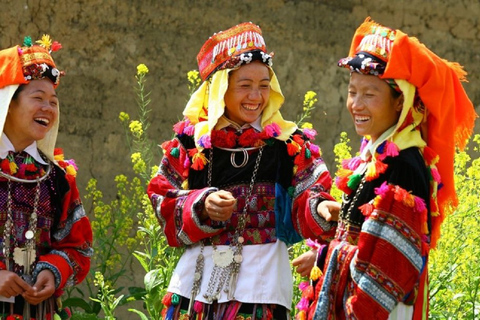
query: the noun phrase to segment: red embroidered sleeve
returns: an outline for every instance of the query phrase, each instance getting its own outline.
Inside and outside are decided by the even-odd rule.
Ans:
[[[211,237],[223,231],[223,224],[205,223],[200,221],[199,216],[203,208],[203,204],[206,197],[212,192],[218,190],[215,188],[206,188],[195,190],[184,190],[182,186],[185,184],[188,174],[188,168],[185,164],[188,158],[187,151],[176,138],[162,145],[165,153],[160,166],[158,174],[150,181],[147,190],[148,195],[151,201],[158,220],[162,227],[168,242],[170,246],[182,246],[192,244],[202,239]]]
[[[370,203],[361,207],[362,211],[367,218],[363,225],[358,244],[358,250],[350,268],[355,290],[346,301],[346,307],[352,315],[360,319],[374,315],[378,318],[387,318],[398,302],[403,301],[413,290],[417,284],[424,265],[423,257],[426,253],[422,243],[422,225],[426,218],[427,210],[424,201],[397,186],[384,184],[377,191],[377,197]]]
[[[90,258],[93,252],[91,247],[92,243],[92,232],[89,220],[81,203],[74,175],[66,174],[66,178],[71,189],[64,195],[62,212],[58,226],[53,234],[52,249],[48,254],[40,256],[39,261],[34,271],[34,275],[38,274],[41,270],[47,269],[54,273],[56,281],[57,295],[59,295],[65,286],[70,285],[78,284],[85,278],[89,271],[90,267]]]
[[[329,172],[323,160],[319,155],[315,157],[312,155],[308,162],[304,158],[299,163],[297,155],[297,171],[293,180],[294,188],[292,217],[295,228],[303,238],[319,238],[325,241],[331,240],[335,233],[335,223],[328,222],[317,214],[317,207],[320,202],[324,200],[335,200],[329,194],[332,184],[332,180]]]

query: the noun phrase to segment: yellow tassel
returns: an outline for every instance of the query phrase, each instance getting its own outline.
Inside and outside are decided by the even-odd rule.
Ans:
[[[76,177],[77,173],[77,172],[73,165],[68,165],[66,168],[66,173],[71,176]]]
[[[188,190],[189,186],[188,184],[188,180],[184,180],[181,186],[183,190]]]
[[[304,311],[300,311],[298,314],[298,318],[296,319],[301,320],[306,320],[306,312]]]
[[[376,175],[376,171],[375,164],[372,162],[370,162],[367,167],[366,173],[366,177],[369,178],[374,178]]]
[[[310,279],[315,281],[316,280],[321,277],[323,273],[322,272],[318,266],[314,266],[311,271],[310,274]]]
[[[12,161],[12,162],[9,163],[10,171],[11,174],[15,174],[17,172],[18,168],[17,164],[16,163]]]

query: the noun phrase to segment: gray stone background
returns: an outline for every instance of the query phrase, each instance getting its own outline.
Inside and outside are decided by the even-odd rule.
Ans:
[[[214,33],[245,21],[252,21],[262,27],[268,50],[275,52],[274,67],[286,98],[283,110],[284,117],[294,120],[301,111],[304,93],[309,90],[317,92],[319,100],[316,111],[310,120],[319,133],[316,142],[322,147],[325,159],[334,172],[333,147],[342,131],[348,132],[354,146],[359,142],[345,107],[346,87],[349,73],[335,66],[336,62],[347,54],[352,36],[357,26],[368,16],[380,23],[396,28],[418,38],[441,57],[460,62],[469,73],[469,82],[463,85],[477,108],[480,103],[480,22],[480,3],[476,0],[422,0],[402,1],[380,0],[374,1],[352,0],[266,0],[262,1],[128,0],[3,0],[0,15],[0,47],[4,48],[22,43],[24,35],[30,35],[35,41],[45,32],[63,44],[63,49],[53,54],[58,66],[67,72],[57,90],[61,103],[60,133],[57,145],[63,147],[67,157],[75,159],[80,167],[78,179],[80,191],[84,194],[87,181],[92,177],[98,179],[98,186],[108,196],[112,196],[113,177],[120,173],[131,173],[130,156],[125,146],[123,128],[117,117],[121,111],[128,112],[132,118],[138,117],[134,91],[136,66],[143,62],[149,69],[147,88],[151,93],[151,122],[150,137],[160,142],[170,138],[172,125],[180,118],[188,96],[186,73],[196,68],[196,55],[205,40]]]

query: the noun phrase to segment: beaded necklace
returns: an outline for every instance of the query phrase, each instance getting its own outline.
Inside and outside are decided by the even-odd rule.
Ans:
[[[35,241],[35,234],[37,230],[37,212],[40,193],[40,183],[48,177],[51,171],[51,166],[48,161],[47,170],[46,172],[41,165],[35,164],[31,156],[26,156],[23,163],[20,165],[20,169],[17,176],[14,176],[18,168],[13,158],[13,154],[10,153],[2,162],[0,170],[0,176],[7,180],[7,219],[5,223],[3,238],[4,238],[4,245],[3,252],[5,257],[7,270],[10,270],[11,249],[11,237],[14,225],[13,220],[12,203],[11,186],[12,182],[19,183],[36,183],[34,204],[32,212],[30,216],[28,229],[25,233],[26,242],[24,250],[16,246],[13,253],[13,259],[17,265],[24,267],[24,273],[27,278],[30,276],[30,265],[34,262],[36,246]],[[7,160],[9,169],[6,173],[3,169],[7,167],[5,160]],[[24,170],[22,170],[22,165],[32,165]],[[30,179],[23,178],[28,176]]]

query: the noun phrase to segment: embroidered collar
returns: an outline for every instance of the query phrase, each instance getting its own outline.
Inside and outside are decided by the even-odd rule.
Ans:
[[[368,143],[362,148],[360,156],[363,161],[368,161],[371,156],[371,155],[375,155],[375,151],[376,153],[378,148],[388,137],[390,137],[395,130],[396,126],[392,126],[381,134],[379,138],[374,142],[368,139]]]
[[[263,130],[261,124],[261,117],[257,118],[254,122],[250,123],[247,123],[242,126],[241,126],[226,117],[227,116],[222,115],[224,116],[220,117],[215,127],[215,130],[219,130],[223,129],[227,127],[232,127],[236,129],[237,130],[241,130],[246,129],[250,127],[253,127],[256,131],[260,132]]]
[[[16,152],[15,151],[15,149],[13,145],[9,139],[6,135],[7,134],[2,134],[0,140],[0,159],[5,159],[10,151]],[[41,156],[38,150],[36,141],[34,141],[31,145],[27,146],[23,151],[29,154],[34,160],[43,165],[47,165],[47,163]]]

